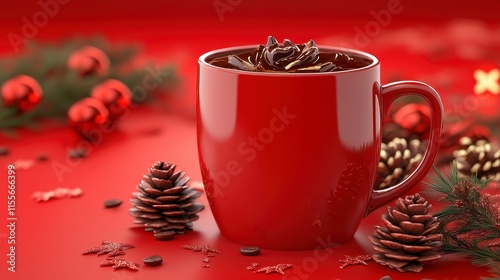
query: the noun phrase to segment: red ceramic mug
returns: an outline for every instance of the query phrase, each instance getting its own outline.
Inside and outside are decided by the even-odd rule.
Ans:
[[[254,45],[212,51],[201,56],[199,60],[197,103],[197,135],[199,158],[203,180],[210,207],[222,235],[235,242],[247,245],[255,245],[270,249],[287,250],[313,249],[326,244],[343,243],[351,239],[363,218],[370,212],[402,195],[409,188],[424,178],[437,154],[442,126],[443,109],[440,97],[434,89],[422,82],[404,81],[380,86],[380,64],[376,57],[363,52],[348,49],[324,47],[319,49],[345,53],[370,59],[372,63],[366,67],[338,72],[310,73],[285,73],[253,72],[217,67],[208,63],[212,58],[252,50]],[[394,99],[406,95],[422,96],[428,103],[431,113],[430,137],[427,149],[419,166],[412,174],[396,186],[383,190],[373,190],[381,147],[381,122]]]

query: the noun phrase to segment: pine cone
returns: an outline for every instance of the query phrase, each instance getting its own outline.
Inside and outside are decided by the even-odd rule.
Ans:
[[[377,180],[375,185],[375,189],[384,189],[393,186],[401,181],[413,172],[417,167],[423,156],[423,152],[425,151],[426,144],[417,139],[411,140],[408,145],[406,138],[394,138],[393,140],[387,143],[382,143],[380,158],[377,173]]]
[[[477,175],[478,178],[483,179],[492,179],[498,181],[500,180],[500,150],[492,148],[490,143],[486,140],[480,139],[474,142],[470,137],[462,137],[459,142],[463,148],[454,152],[453,155],[456,161],[459,173],[463,176],[468,176]]]
[[[449,148],[458,149],[466,148],[471,144],[476,142],[480,140],[484,140],[489,141],[491,134],[490,130],[486,127],[468,122],[459,123],[452,125],[447,129],[443,132],[441,139],[440,149],[445,149]],[[467,145],[463,147],[464,143]]]
[[[173,238],[177,234],[183,234],[187,231],[192,229],[192,222],[198,219],[197,213],[204,209],[203,205],[196,203],[196,200],[201,194],[187,185],[190,177],[184,177],[185,172],[181,171],[174,172],[177,165],[170,163],[166,163],[159,161],[149,168],[149,174],[144,175],[143,179],[137,187],[140,192],[133,192],[133,197],[130,201],[134,206],[129,210],[130,215],[134,217],[134,223],[145,225],[145,231],[152,231],[157,239],[162,240],[168,240]]]
[[[382,142],[386,143],[391,141],[392,139],[397,138],[402,138],[409,139],[410,136],[412,136],[410,132],[404,129],[396,123],[390,122],[391,123],[387,123],[382,126]]]
[[[401,272],[411,271],[412,272],[420,272],[423,268],[422,262],[438,259],[441,257],[437,249],[441,246],[442,235],[434,233],[439,225],[438,219],[428,213],[431,206],[425,199],[418,194],[396,200],[396,209],[388,208],[388,214],[384,214],[382,217],[386,227],[377,226],[373,236],[369,236],[370,241],[372,242],[377,253],[372,256],[373,260],[380,264],[396,269]]]

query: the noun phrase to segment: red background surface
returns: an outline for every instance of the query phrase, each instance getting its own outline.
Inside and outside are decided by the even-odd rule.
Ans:
[[[446,112],[454,111],[448,100],[452,94],[470,94],[474,83],[472,71],[488,62],[500,66],[500,59],[497,51],[486,60],[465,60],[454,56],[437,59],[414,50],[426,41],[418,34],[446,41],[458,19],[462,26],[460,38],[476,34],[477,29],[463,32],[465,26],[484,26],[490,30],[498,30],[500,2],[482,0],[464,3],[453,1],[421,1],[399,0],[403,11],[392,15],[386,26],[379,29],[365,46],[356,46],[356,35],[371,22],[375,22],[373,14],[386,9],[389,1],[248,1],[232,1],[239,4],[219,17],[211,1],[131,1],[111,2],[70,0],[67,4],[60,5],[58,13],[39,26],[32,40],[56,42],[68,36],[88,36],[102,34],[113,42],[139,42],[143,47],[143,55],[155,63],[172,62],[183,80],[178,92],[164,104],[168,109],[146,108],[134,110],[115,133],[106,136],[104,142],[94,147],[87,158],[77,162],[67,161],[66,151],[82,141],[68,128],[60,124],[45,124],[36,130],[20,130],[16,138],[0,137],[0,145],[9,147],[10,155],[0,158],[2,190],[0,202],[0,279],[219,279],[225,276],[235,279],[282,279],[280,275],[256,275],[244,269],[254,260],[262,265],[273,265],[284,261],[309,272],[301,275],[298,270],[289,271],[285,279],[378,279],[386,274],[395,279],[474,279],[488,275],[487,268],[473,268],[467,259],[450,255],[430,264],[419,274],[402,274],[370,262],[366,265],[339,269],[339,261],[344,255],[369,254],[373,251],[366,236],[371,234],[374,225],[381,223],[380,216],[385,210],[381,209],[371,214],[360,227],[353,241],[332,250],[326,259],[318,260],[314,251],[292,252],[264,251],[260,257],[248,258],[238,254],[239,245],[222,238],[207,207],[195,225],[195,231],[170,242],[157,242],[151,234],[132,228],[128,199],[135,186],[151,164],[158,160],[173,161],[196,181],[201,180],[197,159],[194,117],[196,78],[196,60],[203,53],[212,49],[237,45],[262,43],[268,35],[300,42],[314,38],[318,43],[334,45],[342,43],[373,53],[382,61],[383,83],[397,78],[418,79],[432,84],[443,96]],[[17,213],[19,220],[17,231],[17,273],[8,273],[6,262],[6,202],[5,181],[7,164],[19,159],[33,159],[41,152],[49,154],[49,161],[17,172]],[[143,267],[137,272],[98,267],[104,257],[81,256],[81,251],[99,244],[103,239],[134,243],[137,247],[127,251],[126,258],[138,262],[150,254],[163,255],[165,263],[157,268]],[[15,50],[7,36],[10,32],[23,36],[23,16],[30,21],[41,8],[35,1],[11,2],[3,3],[0,19],[0,50],[3,55],[15,55]],[[85,194],[80,198],[37,203],[29,198],[34,191],[47,191],[59,187],[81,187]],[[182,244],[209,244],[223,252],[211,261],[211,269],[201,269],[203,255],[181,249]],[[112,197],[123,199],[125,204],[116,209],[104,209],[101,202]],[[59,179],[52,165],[56,162],[70,166],[70,170]],[[457,42],[450,40],[443,53],[453,53]],[[494,32],[486,34],[486,40],[495,41]],[[204,195],[201,202],[207,204]],[[319,253],[328,254],[326,249]]]

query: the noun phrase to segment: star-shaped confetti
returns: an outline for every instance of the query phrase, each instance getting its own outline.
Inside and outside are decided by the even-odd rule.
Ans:
[[[372,259],[373,258],[369,255],[365,255],[351,256],[346,255],[345,254],[344,259],[338,261],[342,263],[342,264],[340,267],[341,269],[347,266],[352,265],[360,264],[367,265],[366,261],[368,261]]]
[[[282,275],[286,273],[283,271],[292,267],[292,264],[278,264],[274,266],[267,266],[255,271],[254,273],[259,273],[264,272],[267,274],[275,272],[278,273],[282,274]]]
[[[78,197],[82,195],[83,191],[79,188],[70,189],[66,188],[57,188],[57,189],[45,192],[41,192],[41,191],[36,192],[31,196],[38,202],[45,202],[50,200],[51,199],[55,198],[74,197]]]
[[[249,270],[255,270],[259,265],[259,263],[253,263],[245,269]]]
[[[129,269],[137,271],[139,268],[139,264],[129,261],[127,261],[124,259],[120,257],[117,257],[113,258],[107,258],[107,260],[101,263],[100,262],[100,266],[112,266],[113,269],[122,268],[129,268]]]
[[[211,257],[216,256],[212,253],[215,253],[220,254],[220,251],[214,248],[207,244],[208,245],[198,245],[192,244],[194,245],[184,245],[181,247],[188,250],[192,250],[194,252],[202,252],[202,253]]]
[[[479,70],[474,71],[474,77],[476,81],[474,88],[474,92],[479,95],[484,93],[488,91],[495,95],[500,94],[500,86],[499,82],[500,76],[500,69],[494,69],[488,72],[482,71],[484,70]]]
[[[82,252],[82,254],[92,254],[97,253],[98,256],[104,254],[108,254],[108,257],[112,257],[125,254],[124,250],[136,247],[132,244],[126,244],[108,241],[104,241],[103,240],[101,246],[88,249]]]
[[[207,256],[202,261],[204,264],[200,267],[204,268],[208,268],[211,266],[208,264],[210,261],[209,257],[215,257],[215,253],[220,254],[221,252],[207,244],[208,245],[198,245],[194,244],[192,245],[182,245],[183,250],[184,249],[191,250],[194,252],[200,252]]]
[[[34,166],[35,162],[34,160],[28,159],[26,160],[20,159],[11,164],[14,165],[16,169],[21,170],[27,170]]]

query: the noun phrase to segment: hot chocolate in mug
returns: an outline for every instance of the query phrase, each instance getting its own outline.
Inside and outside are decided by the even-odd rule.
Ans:
[[[199,58],[197,100],[197,140],[200,164],[205,188],[211,210],[222,235],[237,243],[281,250],[301,250],[314,249],[320,246],[344,243],[352,238],[364,217],[374,210],[397,198],[425,177],[437,154],[442,127],[443,109],[439,94],[427,84],[414,81],[404,81],[380,85],[380,63],[374,55],[351,49],[328,47],[318,47],[319,53],[340,54],[364,63],[334,69],[319,58],[313,66],[293,61],[305,58],[299,53],[281,65],[275,62],[283,57],[283,52],[262,49],[258,50],[253,45],[210,51]],[[421,96],[427,101],[431,114],[429,144],[417,169],[395,186],[382,190],[374,190],[381,145],[381,123],[394,99],[407,95]],[[262,71],[256,57],[270,64],[275,63],[277,67]],[[230,58],[233,64],[217,63]],[[307,45],[301,45],[300,51],[305,54]],[[248,60],[240,59],[247,54]]]

